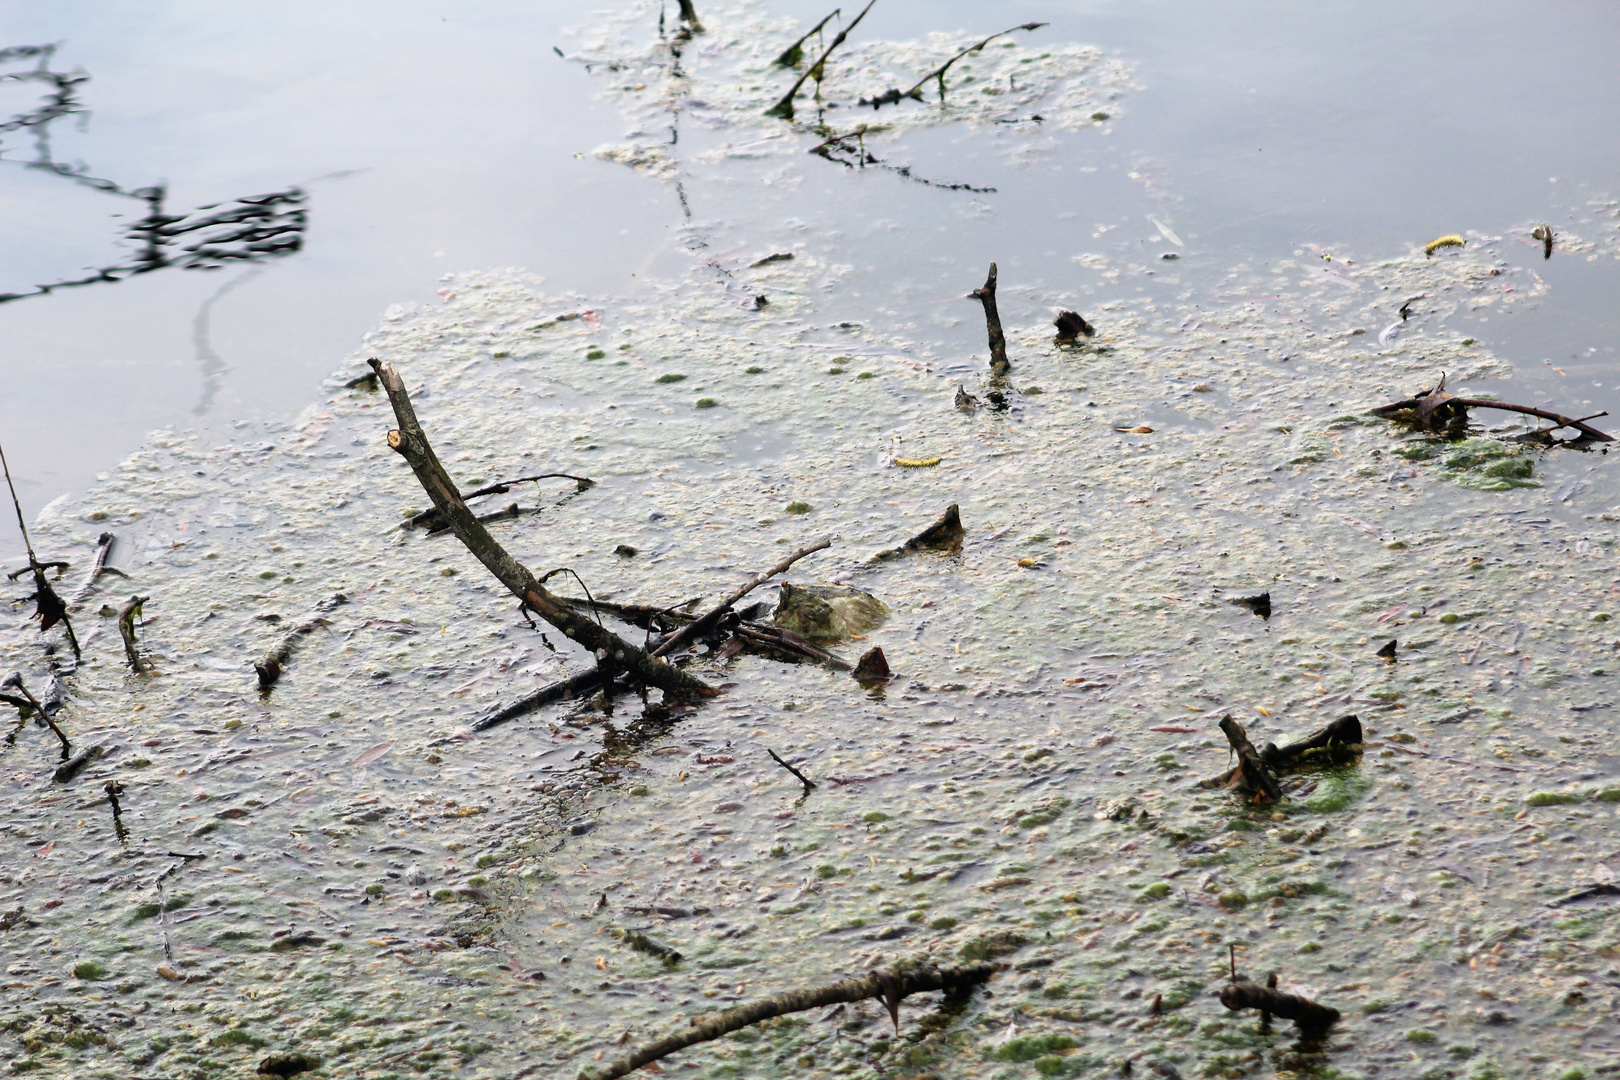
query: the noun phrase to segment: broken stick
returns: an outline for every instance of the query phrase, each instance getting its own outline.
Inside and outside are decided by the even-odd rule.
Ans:
[[[42,632],[61,622],[76,659],[81,656],[81,650],[68,615],[67,606],[47,581],[45,574],[48,565],[40,562],[32,548],[15,488],[2,447],[0,447],[0,464],[10,491],[29,564],[27,572],[31,572],[35,588],[33,598],[36,603],[35,617],[40,619]]]
[[[513,558],[475,518],[437,457],[419,423],[402,378],[393,365],[372,358],[370,362],[388,396],[400,428],[389,432],[388,445],[403,457],[455,535],[482,564],[529,609],[595,655],[605,670],[626,671],[635,683],[680,696],[711,696],[717,692],[695,677],[651,655],[609,631],[542,586],[528,569]]]
[[[836,8],[778,56],[774,62],[779,67],[795,67],[803,60],[803,47],[808,38],[819,33],[828,21],[841,13],[841,8]]]
[[[806,795],[818,785],[806,777],[801,771],[785,761],[771,749],[767,748],[767,752],[775,762],[795,776],[804,786]]]
[[[576,482],[576,492],[582,492],[595,485],[595,481],[584,477],[562,473],[548,473],[521,477],[511,480],[494,483],[465,494],[462,500],[467,501],[484,496],[507,493],[516,485],[554,478],[570,479]],[[447,530],[448,526],[436,508],[430,508],[408,518],[403,526],[409,528],[425,528],[431,532]]]
[[[991,963],[979,963],[943,969],[926,965],[874,972],[866,977],[815,988],[791,992],[694,1021],[688,1029],[645,1046],[598,1070],[582,1069],[578,1080],[615,1080],[647,1064],[691,1046],[713,1040],[765,1020],[783,1015],[874,998],[882,1000],[896,1018],[901,999],[914,994],[942,990],[959,997],[988,980],[997,969]]]
[[[1248,796],[1254,803],[1274,803],[1282,798],[1281,786],[1264,761],[1248,739],[1244,727],[1228,715],[1218,723],[1238,759],[1238,765],[1228,773],[1214,780],[1204,781],[1202,786],[1235,789]]]
[[[127,578],[129,576],[121,570],[107,565],[110,552],[116,540],[115,535],[109,532],[102,532],[98,538],[98,551],[91,572],[85,581],[74,594],[69,604],[69,608],[77,608],[87,598],[101,576],[110,575]]]
[[[870,0],[866,6],[847,26],[843,27],[820,57],[802,73],[789,90],[772,108],[766,111],[766,115],[789,120],[794,119],[794,99],[806,80],[814,76],[819,83],[824,73],[824,65],[833,52],[845,41],[849,33],[859,24],[876,1]]]
[[[831,546],[831,539],[824,539],[795,551],[763,574],[756,575],[743,585],[736,589],[713,608],[678,630],[654,649],[650,655],[660,657],[676,652],[695,638],[711,629],[734,604],[749,592],[785,571],[801,558]]]
[[[1004,335],[997,307],[996,296],[998,270],[996,263],[991,262],[985,285],[969,294],[969,298],[980,300],[983,306],[987,325],[992,372],[999,375],[1007,372],[1011,367],[1007,356]]]
[[[1268,765],[1275,767],[1297,764],[1309,751],[1324,750],[1330,753],[1337,750],[1348,751],[1358,749],[1363,741],[1362,727],[1358,716],[1350,715],[1335,720],[1307,737],[1288,744],[1280,748],[1269,742],[1261,750],[1261,758]]]

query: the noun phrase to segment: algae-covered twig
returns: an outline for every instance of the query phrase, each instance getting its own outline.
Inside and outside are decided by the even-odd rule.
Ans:
[[[53,782],[60,784],[69,783],[83,770],[102,756],[106,748],[100,745],[94,745],[64,761],[53,774]]]
[[[136,632],[136,621],[141,615],[143,606],[148,597],[133,594],[118,614],[118,625],[123,642],[127,660],[133,672],[139,674],[149,667],[142,659],[139,653]]]
[[[797,66],[803,58],[803,47],[806,41],[820,32],[827,22],[841,13],[841,8],[836,8],[779,55],[774,62],[778,66],[791,68]]]
[[[944,102],[946,95],[945,75],[954,64],[968,55],[982,51],[990,42],[1017,31],[1033,31],[1049,24],[1043,22],[1029,22],[997,33],[961,50],[937,68],[925,75],[913,87],[892,99],[887,96],[867,102],[875,108],[889,99],[897,101],[899,96],[924,101],[922,89],[931,80],[936,80],[940,101]]]
[[[798,769],[781,758],[774,750],[767,748],[768,754],[776,763],[796,777],[804,786],[806,796],[813,790],[819,786],[807,777]]]
[[[897,1010],[899,1001],[910,995],[942,990],[952,996],[964,996],[993,976],[997,968],[989,962],[944,968],[921,964],[876,972],[868,976],[819,987],[785,993],[759,1002],[734,1008],[697,1021],[684,1030],[642,1047],[620,1060],[597,1069],[583,1068],[578,1080],[615,1080],[647,1064],[697,1044],[710,1041],[777,1016],[876,998]]]
[[[712,628],[733,605],[745,595],[772,578],[782,573],[803,557],[831,546],[832,540],[825,538],[815,543],[799,549],[787,556],[766,572],[757,575],[725,597],[721,602],[696,619],[682,627],[651,651],[651,656],[660,657],[676,652],[698,636]]]
[[[1006,352],[1005,340],[997,306],[996,295],[998,270],[996,263],[992,262],[984,285],[969,294],[969,298],[980,300],[984,309],[987,326],[992,372],[999,375],[1004,374],[1011,368]]]
[[[1580,432],[1580,439],[1601,442],[1615,441],[1614,437],[1589,425],[1586,421],[1608,415],[1606,411],[1579,418],[1575,418],[1540,408],[1490,400],[1458,397],[1445,391],[1443,376],[1439,384],[1412,397],[1372,409],[1373,414],[1387,418],[1407,420],[1415,426],[1429,429],[1442,428],[1459,420],[1466,420],[1467,410],[1477,408],[1515,412],[1552,421],[1553,427],[1544,430],[1548,432],[1567,427]],[[1402,413],[1409,413],[1410,417],[1401,417]]]
[[[582,492],[595,485],[595,481],[589,478],[563,473],[545,473],[496,482],[463,495],[464,501],[490,495],[507,493],[516,485],[554,478],[576,481],[576,492]],[[432,531],[441,531],[449,527],[436,508],[429,508],[407,519],[403,526],[410,528],[422,528]]]
[[[819,84],[824,72],[824,65],[833,52],[845,41],[849,33],[859,24],[877,0],[870,0],[857,16],[847,26],[843,27],[817,61],[806,69],[776,105],[766,111],[766,115],[792,121],[794,117],[794,99],[806,80],[812,77],[816,78]]]
[[[318,630],[330,625],[329,620],[317,616],[299,625],[289,632],[261,659],[253,664],[261,691],[268,691],[278,682],[292,656],[304,638]]]
[[[29,565],[26,571],[32,574],[35,591],[32,597],[36,604],[35,618],[40,618],[42,632],[61,622],[76,659],[81,656],[81,650],[68,615],[67,606],[49,583],[45,575],[46,565],[39,561],[33,549],[3,449],[0,446],[0,462],[12,499],[20,532],[24,542]]]
[[[418,421],[402,378],[392,364],[373,359],[371,363],[392,405],[399,428],[388,433],[388,444],[407,461],[420,483],[462,544],[530,610],[600,658],[598,662],[628,673],[636,683],[680,696],[711,695],[717,692],[697,678],[653,656],[612,633],[540,585],[531,572],[508,553],[475,518],[433,450]]]

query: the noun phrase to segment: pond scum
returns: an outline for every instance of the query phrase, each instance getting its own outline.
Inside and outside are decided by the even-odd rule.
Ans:
[[[8,784],[0,881],[7,1069],[51,1077],[561,1077],[585,1073],[725,1007],[919,960],[1002,965],[970,998],[909,998],[894,1024],[878,999],[782,1017],[662,1060],[662,1071],[697,1077],[1375,1076],[1572,1078],[1615,1072],[1620,941],[1612,890],[1608,865],[1620,792],[1609,729],[1620,600],[1605,456],[1507,441],[1520,422],[1447,444],[1366,414],[1437,380],[1474,398],[1514,378],[1509,364],[1444,326],[1455,311],[1533,303],[1546,287],[1502,258],[1500,237],[1471,231],[1463,248],[1235,266],[1208,297],[1092,303],[1093,338],[1060,348],[1045,317],[1007,323],[1011,376],[855,325],[814,246],[737,274],[771,303],[750,311],[706,277],[666,282],[635,301],[547,294],[518,271],[454,275],[431,310],[392,310],[297,422],[243,427],[226,446],[163,431],[88,491],[44,508],[30,529],[41,559],[72,562],[58,589],[71,599],[109,531],[112,567],[74,609],[84,660],[16,609],[0,649],[79,750],[103,750],[61,783],[56,737],[28,719],[0,749]],[[521,508],[491,531],[536,572],[568,566],[598,599],[666,606],[719,595],[813,538],[834,538],[787,577],[869,590],[890,614],[843,653],[881,646],[894,676],[873,688],[821,666],[702,655],[689,668],[725,693],[664,720],[625,696],[608,716],[576,701],[471,735],[473,718],[589,663],[556,632],[534,627],[453,537],[396,527],[427,501],[388,445],[389,403],[361,378],[368,355],[397,365],[442,460],[463,488],[548,471],[593,478],[492,497],[477,509]],[[1368,740],[1358,756],[1292,773],[1282,802],[1261,807],[1198,783],[1230,768],[1218,720],[1232,714],[1257,744],[1282,743],[1355,712]],[[1320,1047],[1220,1005],[1230,967],[1343,1013]],[[954,504],[967,531],[964,549],[872,561]],[[129,671],[115,616],[138,593],[141,674]],[[253,664],[303,628],[272,690],[260,692]],[[1126,255],[1088,258],[1101,283],[1141,272]],[[1016,310],[1075,305],[1074,294],[1030,290]],[[1007,407],[955,408],[961,382]],[[1394,314],[1417,293],[1429,296],[1420,318]],[[1269,619],[1233,603],[1266,592]]]

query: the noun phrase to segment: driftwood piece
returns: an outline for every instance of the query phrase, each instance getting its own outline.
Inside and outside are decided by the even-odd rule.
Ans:
[[[1579,441],[1585,440],[1601,442],[1615,441],[1613,436],[1589,425],[1585,421],[1608,415],[1606,411],[1579,418],[1574,418],[1540,408],[1490,400],[1456,397],[1445,390],[1443,377],[1438,385],[1415,396],[1372,409],[1373,414],[1389,418],[1410,411],[1415,426],[1430,428],[1442,427],[1459,420],[1466,420],[1467,409],[1480,408],[1514,412],[1552,421],[1554,427],[1544,430],[1551,431],[1566,427],[1580,432]]]
[[[801,62],[803,58],[803,46],[808,39],[820,32],[827,22],[841,13],[841,8],[836,8],[826,16],[778,56],[774,62],[777,66],[792,68]]]
[[[752,578],[729,594],[714,607],[678,630],[654,649],[650,656],[661,657],[676,652],[693,640],[716,625],[723,615],[739,600],[748,593],[773,577],[782,573],[803,557],[831,546],[831,539],[823,539],[790,554],[769,570]]]
[[[902,544],[878,553],[868,560],[868,564],[874,564],[901,556],[910,552],[930,550],[953,554],[961,552],[966,532],[961,522],[958,504],[949,505],[939,518],[925,529]]]
[[[1363,741],[1363,734],[1358,715],[1349,715],[1335,720],[1305,738],[1292,742],[1280,748],[1269,742],[1263,747],[1260,756],[1267,765],[1277,768],[1298,764],[1308,752],[1319,750],[1333,751],[1337,750],[1348,751],[1358,750]]]
[[[118,625],[123,642],[127,660],[133,672],[139,674],[150,667],[142,659],[139,652],[136,634],[136,620],[140,617],[144,603],[149,598],[133,594],[118,614]]]
[[[1237,979],[1226,984],[1221,990],[1220,999],[1223,1006],[1234,1011],[1252,1008],[1283,1019],[1294,1021],[1303,1037],[1318,1037],[1324,1035],[1342,1016],[1336,1009],[1313,1002],[1303,997],[1260,986],[1246,979]]]
[[[877,0],[870,0],[862,10],[847,26],[843,27],[820,57],[802,73],[784,96],[771,108],[766,111],[766,115],[788,120],[794,119],[794,99],[806,80],[812,77],[816,78],[819,83],[824,73],[824,65],[833,52],[845,41],[849,33],[859,24]]]
[[[594,480],[566,473],[545,473],[496,482],[463,495],[464,501],[495,494],[506,494],[516,485],[555,478],[575,480],[577,493],[585,491],[596,484]],[[436,507],[431,507],[405,520],[405,528],[421,528],[434,532],[447,530],[449,526]],[[506,511],[506,516],[515,516]]]
[[[819,785],[809,779],[798,769],[784,760],[772,750],[767,748],[768,754],[776,763],[796,777],[803,784],[806,796]]]
[[[402,379],[393,365],[372,358],[370,362],[388,396],[400,427],[388,434],[388,444],[406,460],[434,504],[469,551],[529,609],[595,655],[604,669],[627,672],[635,683],[680,696],[711,695],[717,692],[695,677],[651,655],[609,631],[542,586],[528,569],[511,556],[474,517],[434,452],[417,419]]]
[[[1255,803],[1267,804],[1279,801],[1283,794],[1279,782],[1250,742],[1242,725],[1228,715],[1221,720],[1219,726],[1227,738],[1231,749],[1238,759],[1237,766],[1218,780],[1204,782],[1204,786],[1215,786],[1236,790],[1246,795]]]
[[[996,295],[998,271],[996,263],[992,262],[984,285],[969,294],[969,298],[978,299],[983,305],[987,326],[991,369],[994,374],[1005,374],[1011,366],[1006,353],[1005,339],[997,306]]]
[[[913,994],[942,990],[952,995],[964,995],[990,978],[997,969],[988,962],[948,968],[921,966],[876,972],[866,977],[785,994],[695,1020],[686,1030],[647,1045],[617,1061],[596,1069],[582,1069],[578,1080],[615,1080],[649,1063],[696,1044],[709,1041],[777,1016],[874,998],[882,1000],[896,1018],[900,1001]]]

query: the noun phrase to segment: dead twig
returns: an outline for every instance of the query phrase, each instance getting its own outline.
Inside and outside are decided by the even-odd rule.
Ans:
[[[602,682],[602,674],[594,667],[563,680],[548,684],[516,701],[490,711],[469,725],[470,732],[480,732],[535,711],[550,703],[582,696],[596,689]],[[441,739],[429,744],[436,746],[453,740]]]
[[[845,41],[849,33],[859,24],[877,0],[870,0],[867,4],[851,23],[842,28],[816,62],[805,70],[776,105],[766,111],[766,115],[789,120],[794,119],[794,99],[806,80],[813,77],[820,83],[824,73],[824,65],[833,52]]]
[[[67,606],[45,578],[46,565],[40,562],[32,548],[16,491],[2,447],[0,447],[0,464],[10,491],[21,535],[24,541],[29,564],[26,572],[31,573],[34,580],[35,592],[32,597],[36,604],[35,617],[40,619],[42,632],[61,622],[76,659],[81,656],[80,647],[68,616]]]
[[[134,673],[139,674],[148,668],[141,658],[137,647],[136,628],[136,620],[140,617],[144,603],[149,597],[133,595],[120,611],[118,617],[118,626],[122,637],[128,663]]]
[[[711,629],[732,606],[745,595],[772,578],[784,572],[801,558],[831,546],[831,539],[825,539],[796,550],[766,572],[755,576],[729,594],[714,607],[681,628],[651,651],[653,657],[661,657],[678,651],[695,638]]]
[[[0,694],[0,700],[19,709],[19,725],[4,738],[8,744],[14,742],[16,734],[25,725],[30,712],[41,722],[48,726],[61,742],[61,760],[67,761],[71,752],[71,742],[53,719],[50,711],[26,687],[19,672],[13,672],[0,682],[0,689],[16,689],[23,697],[19,699],[10,695]]]
[[[403,381],[393,365],[372,359],[371,364],[389,398],[400,427],[388,433],[388,444],[406,460],[426,492],[463,545],[528,608],[596,656],[604,671],[626,671],[635,683],[682,696],[710,696],[717,692],[693,676],[648,654],[589,619],[538,583],[533,574],[508,553],[475,518],[435,454],[418,421]]]
[[[771,749],[767,747],[767,752],[775,762],[795,776],[804,786],[806,796],[812,790],[819,786],[806,777],[801,771],[785,761]]]
[[[1011,367],[1007,356],[1004,336],[996,301],[997,277],[997,264],[992,262],[984,285],[969,294],[969,298],[980,300],[983,306],[987,325],[992,372],[998,375],[1006,373]]]
[[[109,532],[102,532],[98,538],[98,551],[90,574],[75,593],[69,603],[69,608],[77,608],[85,601],[101,576],[110,575],[125,578],[129,576],[123,571],[107,565],[111,550],[116,541],[115,535]]]
[[[622,1059],[596,1070],[582,1069],[578,1080],[615,1080],[647,1064],[694,1045],[712,1040],[777,1016],[874,998],[882,1000],[896,1019],[900,1001],[913,994],[944,990],[949,996],[964,997],[994,974],[997,968],[988,962],[941,969],[923,964],[901,967],[830,985],[791,992],[695,1020],[688,1029],[642,1047]]]
[[[464,502],[490,495],[507,493],[516,485],[554,478],[568,479],[577,482],[576,492],[586,491],[596,483],[591,479],[566,473],[547,473],[501,481],[478,489],[463,496]],[[408,528],[425,528],[431,532],[444,530],[449,527],[436,508],[429,508],[407,519],[402,526]]]
[[[803,60],[803,46],[809,38],[819,33],[828,21],[841,13],[841,8],[836,8],[778,56],[774,62],[777,66],[793,68]]]
[[[940,101],[944,102],[946,95],[945,75],[954,64],[970,54],[980,52],[992,41],[1017,31],[1033,31],[1049,24],[1042,22],[1029,22],[997,33],[961,50],[940,66],[922,77],[916,84],[906,91],[891,90],[870,100],[863,99],[860,103],[870,105],[875,109],[886,103],[896,103],[904,97],[920,101],[924,100],[922,89],[930,80],[937,80]]]

